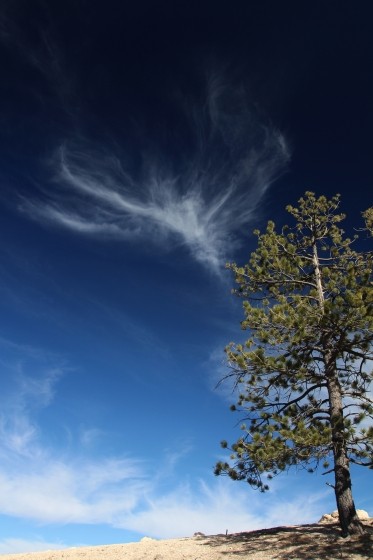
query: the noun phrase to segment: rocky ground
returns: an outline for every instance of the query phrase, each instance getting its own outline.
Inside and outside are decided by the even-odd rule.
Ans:
[[[0,555],[0,560],[224,560],[341,560],[365,560],[373,558],[373,519],[363,521],[366,528],[366,534],[360,537],[341,538],[338,523],[315,524],[286,527],[279,527],[237,534],[208,536],[198,534],[194,537],[168,540],[157,540],[145,538],[140,543],[73,548],[25,554]]]

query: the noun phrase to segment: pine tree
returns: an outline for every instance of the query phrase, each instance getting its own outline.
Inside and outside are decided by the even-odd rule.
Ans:
[[[305,468],[312,472],[321,464],[327,473],[334,473],[334,489],[343,536],[362,533],[363,527],[356,513],[351,487],[350,463],[373,468],[373,401],[369,392],[373,378],[371,369],[373,333],[372,252],[354,250],[358,236],[347,238],[338,224],[346,217],[338,212],[340,201],[339,194],[331,199],[307,191],[297,207],[287,206],[287,210],[296,221],[293,227],[286,226],[277,234],[273,221],[268,223],[265,233],[254,231],[258,239],[257,249],[252,253],[248,264],[241,266],[232,263],[226,266],[233,271],[238,288],[234,292],[243,299],[244,317],[242,327],[250,336],[243,344],[230,343],[225,350],[230,368],[227,377],[233,377],[238,396],[237,405],[230,407],[244,414],[241,436],[231,447],[231,462],[218,462],[214,474],[226,474],[235,480],[245,480],[252,486],[264,492],[269,488],[263,480],[291,467]],[[366,224],[363,243],[371,242],[373,207],[363,213]],[[222,448],[228,448],[227,442],[222,442]]]

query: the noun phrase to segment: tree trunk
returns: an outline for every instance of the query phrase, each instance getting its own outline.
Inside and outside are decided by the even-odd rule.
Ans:
[[[330,416],[332,436],[335,480],[335,486],[334,486],[339,519],[343,537],[354,534],[364,534],[364,528],[357,514],[352,496],[350,470],[344,435],[344,422],[342,392],[336,368],[335,360],[332,355],[327,339],[322,340],[324,350],[324,360],[329,400]],[[315,280],[321,314],[324,315],[324,295],[321,272],[316,241],[316,227],[314,223],[315,231],[315,236],[313,246],[313,260]]]
[[[364,528],[357,514],[352,496],[350,470],[348,457],[346,451],[346,445],[344,437],[344,424],[341,388],[337,377],[333,371],[328,377],[328,385],[330,408],[334,462],[335,482],[335,493],[340,524],[343,538],[353,534],[364,534]]]

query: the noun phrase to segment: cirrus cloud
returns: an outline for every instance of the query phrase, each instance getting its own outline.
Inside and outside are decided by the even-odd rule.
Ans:
[[[92,148],[92,143],[73,139],[60,145],[51,161],[54,179],[52,187],[42,188],[40,197],[22,197],[18,208],[36,220],[81,234],[103,238],[114,238],[129,242],[144,241],[165,249],[185,247],[196,261],[216,271],[220,269],[228,252],[238,241],[238,233],[251,223],[268,188],[285,171],[290,158],[290,150],[283,133],[259,117],[258,112],[248,101],[244,88],[225,84],[216,74],[208,80],[206,99],[202,106],[190,107],[187,115],[193,147],[176,159],[154,147],[142,154],[141,172],[135,172],[105,146]]]

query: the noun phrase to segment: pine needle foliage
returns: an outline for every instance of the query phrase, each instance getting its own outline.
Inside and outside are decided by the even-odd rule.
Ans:
[[[373,316],[372,251],[355,251],[358,235],[347,237],[340,226],[346,215],[339,213],[340,195],[328,199],[307,191],[295,207],[286,207],[295,222],[277,233],[274,222],[269,221],[265,232],[255,231],[257,246],[247,265],[228,264],[238,286],[233,292],[243,299],[244,319],[241,324],[250,337],[243,343],[230,343],[225,350],[230,368],[227,377],[233,378],[238,395],[237,404],[230,408],[243,414],[240,438],[230,447],[224,440],[221,447],[231,450],[230,462],[219,462],[215,468],[215,475],[226,474],[234,480],[243,480],[263,492],[269,489],[266,480],[291,467],[304,468],[312,472],[320,465],[329,473],[334,472],[334,487],[343,535],[362,532],[362,527],[357,517],[351,491],[350,462],[373,469],[373,431],[372,368]],[[365,224],[362,246],[371,243],[373,207],[363,213]]]

